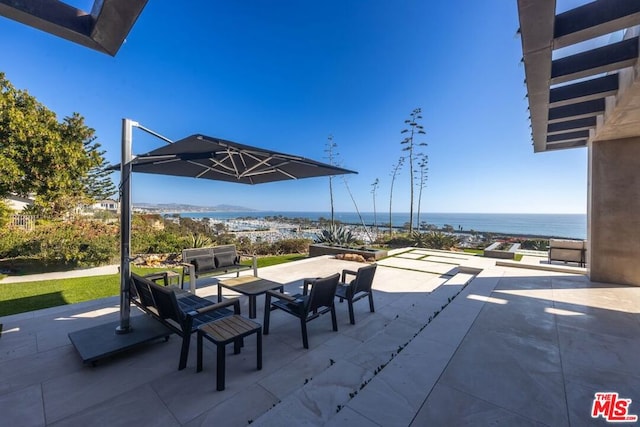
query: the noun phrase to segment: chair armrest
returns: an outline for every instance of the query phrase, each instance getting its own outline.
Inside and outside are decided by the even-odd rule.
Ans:
[[[153,273],[146,275],[143,276],[144,278],[154,282],[161,279],[163,280],[163,284],[164,286],[168,286],[168,277],[167,272],[160,272],[158,273]]]
[[[342,272],[341,282],[346,283],[346,277],[347,275],[351,275],[356,276],[357,274],[357,272],[355,271],[344,269]]]
[[[271,290],[268,290],[266,293],[276,298],[288,301],[289,302],[295,302],[298,297]]]
[[[221,302],[189,312],[188,314],[193,317],[200,315],[205,314],[209,312],[232,306],[234,307],[234,314],[240,314],[240,306],[238,298],[234,298],[226,301]]]
[[[251,266],[254,272],[254,276],[257,277],[258,277],[257,268],[257,256],[254,254],[248,254],[237,252],[239,253],[237,253],[239,257],[251,257],[252,261]]]

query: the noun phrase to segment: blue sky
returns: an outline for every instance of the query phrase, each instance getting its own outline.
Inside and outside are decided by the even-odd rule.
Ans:
[[[115,58],[85,48],[0,17],[0,68],[17,88],[26,89],[61,118],[78,111],[95,130],[110,162],[120,162],[121,119],[126,116],[174,140],[199,133],[324,161],[328,134],[337,142],[341,166],[360,172],[346,179],[361,211],[373,211],[372,182],[380,179],[376,202],[378,212],[388,212],[392,165],[400,158],[403,122],[414,108],[422,107],[430,175],[423,195],[422,212],[586,213],[587,149],[533,154],[526,100],[516,1],[501,0],[429,2],[422,0],[273,1],[243,1],[192,1],[189,8],[178,2],[150,1]],[[132,199],[136,202],[174,202],[201,205],[233,204],[264,210],[329,211],[328,177],[253,186],[152,175],[134,174]],[[406,166],[394,186],[393,212],[409,211],[409,174]],[[339,211],[355,210],[341,177],[334,180],[335,208]],[[134,129],[134,153],[144,153],[164,144]]]

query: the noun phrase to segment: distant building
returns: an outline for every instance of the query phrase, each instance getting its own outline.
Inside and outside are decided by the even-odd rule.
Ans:
[[[10,208],[17,213],[22,212],[25,208],[34,204],[34,199],[32,195],[25,197],[20,196],[16,195],[8,195],[4,200]]]
[[[101,200],[97,201],[92,205],[90,207],[95,210],[105,210],[109,211],[118,212],[120,207],[119,202],[114,200],[108,199],[104,199],[106,200]]]

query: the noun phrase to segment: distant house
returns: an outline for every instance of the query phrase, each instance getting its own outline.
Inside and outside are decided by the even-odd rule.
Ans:
[[[25,208],[34,204],[34,200],[33,196],[24,197],[16,195],[8,195],[4,200],[9,207],[11,209],[17,213],[22,212]]]
[[[114,200],[108,199],[104,199],[106,200],[100,200],[96,201],[92,206],[91,204],[91,208],[95,210],[104,210],[116,212],[119,211],[119,202]]]

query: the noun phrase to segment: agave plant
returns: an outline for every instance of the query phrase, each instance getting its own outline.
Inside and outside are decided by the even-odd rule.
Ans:
[[[440,232],[433,231],[426,233],[415,232],[411,234],[412,246],[435,249],[443,249],[447,250],[453,248],[459,243],[459,239],[454,235]]]
[[[332,226],[327,229],[323,230],[315,236],[315,242],[338,246],[349,246],[354,244],[356,240],[351,231],[341,226]]]
[[[190,242],[191,248],[203,248],[211,246],[213,242],[212,241],[209,237],[203,234],[199,233],[189,233]]]

